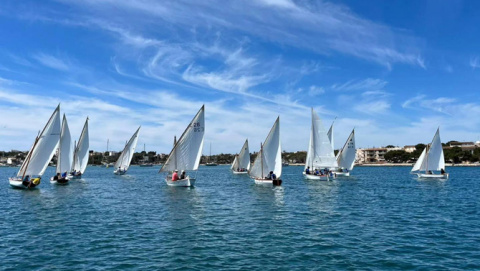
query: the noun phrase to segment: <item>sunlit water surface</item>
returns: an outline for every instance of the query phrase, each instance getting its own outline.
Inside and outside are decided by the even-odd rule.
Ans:
[[[356,167],[350,178],[338,179],[332,182],[319,182],[303,180],[301,173],[303,167],[284,167],[283,186],[277,188],[257,186],[247,176],[230,174],[228,166],[200,167],[195,188],[168,187],[158,173],[159,167],[134,167],[124,176],[115,176],[110,168],[88,167],[84,179],[72,181],[68,186],[58,186],[50,184],[47,177],[53,176],[54,168],[49,167],[38,189],[26,191],[9,188],[7,178],[15,173],[18,168],[0,168],[0,177],[4,184],[0,186],[0,269],[7,270],[39,269],[43,270],[66,269],[148,269],[195,269],[290,270],[294,269],[345,270],[411,269],[426,270],[451,270],[480,269],[480,168],[448,168],[451,178],[447,181],[419,181],[411,177],[408,167]]]

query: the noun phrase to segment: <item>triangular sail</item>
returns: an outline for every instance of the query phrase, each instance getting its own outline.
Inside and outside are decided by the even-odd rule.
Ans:
[[[74,170],[83,174],[84,173],[88,163],[89,140],[88,123],[88,119],[89,121],[88,117],[86,120],[76,147],[75,148],[74,152],[73,165],[72,170]]]
[[[60,137],[60,141],[58,149],[58,155],[56,171],[58,173],[70,172],[72,164],[73,158],[72,143],[71,136],[67,120],[64,113]]]
[[[338,166],[345,169],[352,170],[354,166],[356,155],[355,136],[354,131],[353,129],[347,140],[345,144],[337,156],[337,158]]]
[[[247,139],[242,147],[241,151],[240,152],[237,156],[236,155],[234,161],[232,164],[232,168],[233,170],[240,169],[245,169],[248,171],[250,168],[250,156],[248,144],[248,139]]]
[[[426,151],[427,147],[425,147],[422,152],[420,156],[413,167],[411,171],[414,172],[414,171],[418,171],[422,169],[422,165],[424,165],[424,161],[426,153]]]
[[[53,113],[46,125],[42,131],[38,136],[32,148],[28,154],[19,171],[16,176],[22,177],[26,175],[35,176],[42,176],[48,165],[48,164],[52,158],[59,142],[59,137],[61,128],[60,111],[60,105],[58,105],[56,109]]]
[[[334,154],[331,143],[326,132],[322,122],[320,118],[313,109],[311,110],[312,116],[312,123],[311,136],[307,155],[310,165],[306,165],[317,169],[322,168],[334,168],[338,167],[337,161]]]
[[[333,130],[334,123],[332,123],[327,133],[328,138],[331,144],[331,147],[333,151],[334,149],[334,145]]]
[[[437,170],[445,169],[445,161],[444,157],[443,148],[440,138],[439,130],[438,128],[430,145],[427,145],[414,166],[411,171],[422,171]]]
[[[160,172],[178,170],[197,170],[200,162],[204,141],[205,124],[204,117],[204,106],[202,106],[182,135],[176,143],[171,151],[167,160],[160,170]]]
[[[138,138],[138,134],[141,127],[140,126],[130,139],[123,150],[115,164],[115,169],[121,168],[121,169],[126,171],[129,167],[134,153],[137,145]]]
[[[266,139],[260,151],[257,155],[253,164],[249,172],[249,175],[255,178],[265,178],[271,170],[276,174],[277,178],[280,178],[282,173],[281,144],[280,139],[280,130],[279,117],[278,117]]]

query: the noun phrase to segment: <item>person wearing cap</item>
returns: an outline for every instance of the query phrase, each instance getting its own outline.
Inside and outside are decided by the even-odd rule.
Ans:
[[[173,174],[172,175],[172,181],[176,181],[179,180],[178,174],[178,170],[175,170]]]

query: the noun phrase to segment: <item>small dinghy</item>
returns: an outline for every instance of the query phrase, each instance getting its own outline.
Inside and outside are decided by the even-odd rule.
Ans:
[[[278,117],[274,124],[269,133],[265,141],[261,146],[259,151],[249,172],[250,177],[254,179],[255,184],[266,185],[273,185],[277,186],[282,184],[281,176],[282,172],[282,160],[281,153],[280,130],[279,117]]]
[[[412,174],[416,174],[419,179],[428,180],[442,179],[445,180],[449,178],[449,174],[445,172],[445,162],[444,155],[439,133],[439,128],[438,128],[431,143],[425,147],[419,158],[413,167],[411,171]]]
[[[135,133],[132,136],[125,146],[116,162],[114,166],[114,174],[119,175],[125,175],[130,165],[135,149],[137,145],[138,138],[138,134],[141,127],[139,127]]]
[[[168,186],[191,187],[195,185],[196,180],[196,176],[189,176],[190,172],[197,172],[202,152],[204,141],[205,126],[204,115],[204,106],[202,106],[185,130],[179,140],[174,139],[174,146],[169,155],[167,160],[158,173],[167,172],[165,179]],[[179,171],[182,174],[179,176]]]
[[[337,176],[343,176],[347,177],[350,176],[350,173],[354,166],[356,155],[355,137],[355,133],[354,129],[353,129],[343,147],[339,152],[336,157],[337,161],[339,167],[332,172]]]
[[[89,155],[89,139],[88,124],[89,118],[87,117],[78,142],[75,147],[74,151],[73,160],[72,171],[68,177],[71,179],[80,179],[85,172],[88,163]]]
[[[250,156],[248,144],[248,139],[247,139],[244,144],[239,154],[235,156],[234,160],[231,166],[232,173],[235,174],[248,174],[248,172],[250,168]]]
[[[60,115],[60,105],[58,105],[44,128],[35,139],[34,143],[16,176],[9,178],[10,185],[15,188],[26,189],[34,188],[40,184],[41,178],[54,154],[56,148],[59,142],[59,138],[61,126]]]
[[[56,175],[50,178],[50,182],[53,184],[59,184],[63,185],[68,184],[69,179],[67,175],[71,170],[72,163],[73,159],[73,151],[72,147],[71,136],[65,114],[64,113],[62,123],[61,132],[59,138],[58,155],[57,160],[56,171]]]

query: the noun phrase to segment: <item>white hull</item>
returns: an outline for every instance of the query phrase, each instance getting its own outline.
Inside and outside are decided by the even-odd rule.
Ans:
[[[320,175],[306,174],[304,171],[303,174],[306,179],[313,180],[325,181],[329,181],[330,179],[328,175]]]
[[[11,178],[9,178],[9,183],[12,187],[22,189],[28,189],[35,188],[38,184],[39,186],[40,182],[36,185],[33,184],[29,187],[24,185],[21,178],[13,177]]]
[[[333,173],[337,176],[335,177],[348,177],[350,176],[350,172],[335,172]]]
[[[117,175],[125,175],[127,171],[118,170],[114,170],[114,174]]]
[[[449,175],[448,173],[442,174],[432,174],[416,173],[416,174],[419,179],[448,179]]]
[[[82,175],[71,175],[71,174],[66,177],[71,180],[74,179],[81,179],[82,177]]]
[[[65,182],[59,182],[56,180],[54,180],[54,177],[51,177],[50,179],[50,183],[55,184],[61,185],[65,185],[68,184],[68,183],[70,179],[68,178],[69,177],[65,178]]]
[[[234,175],[235,174],[248,174],[248,171],[241,171],[243,172],[236,171],[232,171]]]
[[[255,177],[254,182],[255,180],[255,184],[264,185],[273,185],[273,180],[269,179],[256,179]]]
[[[185,179],[174,181],[171,180],[171,176],[167,176],[165,180],[168,186],[187,187],[193,187],[195,183],[196,179],[188,177]]]

